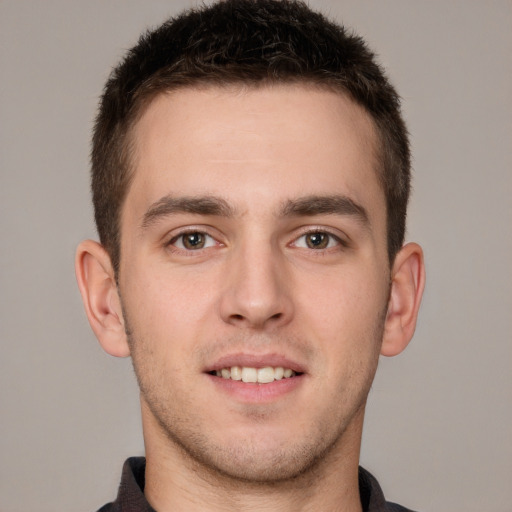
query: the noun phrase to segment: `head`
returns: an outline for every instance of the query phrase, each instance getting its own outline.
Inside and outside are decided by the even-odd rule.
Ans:
[[[96,216],[102,244],[82,242],[77,255],[77,275],[90,322],[105,351],[118,357],[131,355],[140,386],[147,459],[180,460],[195,473],[198,467],[239,481],[268,482],[293,479],[336,461],[356,468],[365,404],[380,354],[395,355],[405,348],[413,333],[424,281],[422,251],[415,243],[402,246],[409,184],[409,157],[406,131],[399,113],[398,98],[362,41],[297,2],[230,0],[184,14],[143,37],[108,81],[93,136],[93,187]]]
[[[121,259],[120,242],[122,235],[120,228],[121,211],[133,177],[133,128],[153,99],[164,92],[188,87],[241,85],[254,88],[277,84],[301,83],[347,95],[367,112],[375,125],[378,140],[376,172],[386,198],[387,234],[387,247],[390,264],[403,243],[410,186],[410,157],[407,131],[401,116],[399,97],[362,39],[310,9],[303,2],[264,0],[229,0],[189,11],[142,36],[137,44],[113,71],[105,87],[94,130],[92,152],[92,188],[96,223],[101,242],[108,252],[117,276]]]

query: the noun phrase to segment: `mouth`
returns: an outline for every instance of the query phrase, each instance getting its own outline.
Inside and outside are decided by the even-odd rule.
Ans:
[[[266,395],[277,393],[279,389],[283,393],[298,386],[306,375],[306,367],[295,359],[290,358],[282,354],[272,353],[261,354],[242,352],[222,356],[203,370],[210,378],[224,389],[244,394],[254,392],[258,397],[262,393]]]
[[[304,383],[307,376],[307,371],[305,366],[295,360],[280,354],[259,354],[241,352],[233,354],[228,354],[218,359],[210,365],[204,368],[204,373],[210,380],[216,390],[238,403],[257,405],[269,404],[288,397],[296,396]]]
[[[209,374],[226,380],[239,381],[244,383],[261,384],[268,384],[285,379],[290,379],[302,375],[302,373],[286,367],[280,366],[273,367],[273,366],[258,367],[242,366],[229,366],[207,372]]]

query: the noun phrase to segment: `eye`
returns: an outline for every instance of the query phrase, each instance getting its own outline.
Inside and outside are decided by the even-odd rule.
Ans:
[[[335,247],[341,244],[340,239],[329,233],[320,231],[306,233],[299,237],[293,244],[296,247],[320,250]]]
[[[190,251],[198,250],[214,246],[216,243],[215,239],[209,235],[203,232],[198,231],[189,232],[183,233],[173,238],[170,242],[170,244],[179,249]]]

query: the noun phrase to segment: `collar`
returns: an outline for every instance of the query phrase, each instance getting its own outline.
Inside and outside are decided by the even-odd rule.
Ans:
[[[156,512],[148,503],[143,493],[145,484],[145,469],[146,461],[144,457],[133,457],[126,460],[123,467],[122,477],[117,497],[115,501],[102,507],[98,512]],[[359,466],[359,485],[361,501],[364,512],[414,512],[399,505],[388,502],[386,502],[382,491],[376,479],[367,471]]]

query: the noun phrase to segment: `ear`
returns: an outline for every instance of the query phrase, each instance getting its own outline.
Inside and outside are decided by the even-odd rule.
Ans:
[[[385,356],[395,356],[404,350],[414,334],[417,318],[425,283],[425,269],[422,249],[418,244],[410,243],[403,246],[396,256],[392,269],[391,288],[381,350],[381,354]]]
[[[77,249],[75,261],[75,269],[77,281],[82,297],[86,313],[90,324],[103,349],[111,355],[119,357],[129,356],[130,352],[125,329],[121,305],[113,269],[109,255],[102,245],[92,240],[87,240],[80,243]]]

